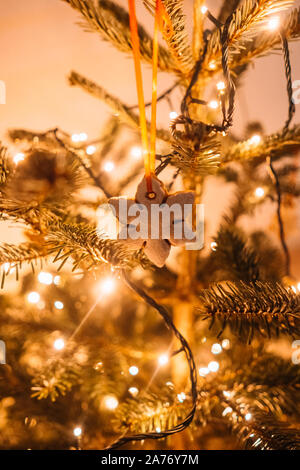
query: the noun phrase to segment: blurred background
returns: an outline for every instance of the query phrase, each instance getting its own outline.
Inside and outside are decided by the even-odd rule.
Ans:
[[[5,142],[7,128],[24,128],[41,131],[58,126],[71,134],[85,132],[90,139],[97,138],[102,125],[110,114],[106,106],[77,88],[70,88],[66,78],[71,70],[75,70],[93,80],[129,104],[136,104],[136,91],[132,61],[103,41],[96,34],[86,32],[77,24],[80,20],[78,14],[61,0],[12,0],[1,3],[1,25],[0,32],[1,64],[0,79],[6,83],[6,105],[0,105],[0,137]],[[243,78],[243,86],[239,89],[233,132],[242,139],[246,124],[252,121],[262,121],[266,133],[275,132],[281,128],[287,117],[287,97],[282,55],[274,54],[268,57],[256,60]],[[227,185],[215,187],[213,180],[204,197],[207,226],[207,236],[214,231],[221,215],[224,211],[224,201],[230,200],[230,192]],[[294,276],[300,280],[299,205],[285,211],[285,221],[289,245],[292,255],[292,268]],[[267,203],[259,207],[253,219],[244,221],[252,227],[269,227],[276,234],[275,206]],[[291,44],[291,55],[293,80],[300,80],[299,44]],[[1,241],[17,241],[21,235],[16,228],[0,224]],[[150,32],[154,21],[139,0],[136,11],[139,19]],[[170,107],[166,102],[159,104],[158,123],[163,126],[168,127]],[[145,95],[148,100],[151,94],[151,69],[144,66]],[[166,75],[159,74],[159,91],[163,91],[172,84]],[[179,91],[172,95],[173,110],[179,112]],[[193,0],[185,0],[187,18],[192,18]],[[220,4],[220,0],[208,1],[207,6],[216,14]],[[298,104],[294,123],[299,122],[300,108]],[[121,5],[127,6],[127,0],[117,0]],[[191,34],[192,28],[191,20],[186,20]]]

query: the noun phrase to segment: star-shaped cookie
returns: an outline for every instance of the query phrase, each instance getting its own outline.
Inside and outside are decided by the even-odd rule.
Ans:
[[[195,239],[195,235],[192,229],[191,222],[188,224],[187,219],[192,217],[192,212],[195,196],[194,191],[183,191],[172,194],[168,194],[162,182],[156,176],[151,176],[152,187],[152,191],[148,194],[147,185],[147,181],[145,176],[138,186],[136,194],[134,199],[123,197],[114,197],[108,200],[114,214],[123,226],[120,231],[118,236],[119,240],[124,240],[132,249],[137,250],[143,248],[146,255],[157,267],[162,267],[170,253],[171,245],[178,246],[191,242]]]

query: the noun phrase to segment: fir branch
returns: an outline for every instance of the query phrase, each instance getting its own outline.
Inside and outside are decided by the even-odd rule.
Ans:
[[[172,388],[164,387],[158,395],[151,393],[146,393],[134,399],[128,399],[117,409],[115,423],[122,432],[128,430],[132,433],[148,433],[155,432],[159,429],[163,432],[176,426],[184,418],[186,411],[186,403],[180,403]]]
[[[105,102],[120,119],[125,123],[134,128],[139,129],[139,118],[137,114],[133,112],[130,108],[123,103],[117,98],[111,95],[107,92],[100,86],[84,77],[76,72],[72,71],[69,77],[69,81],[72,86],[79,86],[87,92],[93,96]],[[157,137],[162,140],[168,142],[170,141],[170,136],[169,132],[162,129],[157,129]],[[147,123],[149,129],[150,131],[150,122]]]
[[[229,27],[228,45],[232,56],[245,51],[247,44],[251,44],[255,35],[259,33],[259,30],[267,17],[288,8],[293,5],[293,0],[245,0],[241,6],[236,9],[230,22]],[[220,61],[222,50],[221,40],[222,28],[214,31],[209,40],[207,54],[205,60],[204,68],[208,76],[212,74],[209,65],[213,61],[215,65],[213,72],[215,74],[221,70],[221,65]],[[231,69],[244,64],[239,62],[234,66],[230,63]]]
[[[96,1],[90,0],[63,0],[83,15],[84,19],[83,27],[89,31],[94,31],[100,34],[101,38],[111,43],[119,50],[126,53],[132,53],[131,39],[129,23],[129,16],[126,10],[117,4],[109,0],[100,0]],[[152,63],[152,39],[140,24],[138,30],[140,45],[140,52],[142,60],[150,64]],[[168,51],[164,47],[159,47],[158,64],[160,70],[167,72],[178,72],[178,71]]]
[[[79,384],[81,375],[79,367],[74,362],[74,360],[70,360],[66,361],[66,356],[62,359],[51,361],[38,376],[33,379],[32,391],[33,391],[31,396],[40,400],[49,398],[53,402],[55,402],[59,396],[63,396],[73,388],[73,386]]]
[[[19,278],[19,271],[22,267],[24,263],[30,264],[33,272],[38,261],[42,264],[42,259],[46,257],[48,253],[46,247],[42,245],[33,244],[29,243],[24,243],[19,245],[7,244],[0,245],[0,255],[1,277],[1,290],[4,286],[5,280],[7,275],[13,270],[15,270],[17,281]]]
[[[129,267],[139,262],[140,260],[136,252],[128,251],[125,245],[119,241],[101,237],[100,232],[94,227],[83,223],[77,224],[69,224],[54,220],[49,227],[46,238],[48,248],[50,254],[56,254],[54,261],[61,261],[59,269],[65,264],[71,256],[73,259],[73,271],[84,262],[87,269],[97,265],[110,264],[117,267]]]
[[[216,265],[224,274],[226,280],[251,281],[255,281],[260,278],[258,262],[256,254],[253,249],[246,245],[246,241],[241,231],[234,227],[226,226],[222,225],[219,230],[217,235],[214,239],[215,243],[216,243],[215,250],[212,254],[212,260]]]
[[[0,185],[4,184],[6,181],[9,174],[8,162],[7,155],[7,149],[1,145],[1,141],[0,143]]]
[[[207,175],[209,173],[215,173],[220,165],[220,142],[214,137],[208,137],[202,140],[201,144],[195,148],[192,138],[185,141],[179,138],[173,141],[172,145],[173,151],[170,157],[171,164],[186,173],[193,172],[197,174]]]
[[[300,430],[296,429],[290,428],[288,423],[281,422],[275,419],[267,413],[261,412],[257,412],[253,413],[251,409],[251,414],[252,418],[248,421],[246,420],[239,420],[233,427],[239,438],[244,445],[246,449],[267,450],[300,450]]]
[[[228,324],[234,334],[239,337],[242,341],[246,341],[250,344],[255,334],[270,338],[282,334],[292,336],[300,334],[300,297],[295,294],[291,289],[287,290],[279,284],[256,282],[247,283],[243,282],[237,282],[233,283],[227,283],[225,286],[218,284],[212,287],[208,290],[204,290],[200,295],[200,300],[202,303],[198,311],[200,315],[211,319],[211,328],[216,320],[221,326],[218,336],[220,336]]]
[[[260,57],[280,46],[281,40],[279,34],[273,34],[266,31],[263,31],[255,37],[252,42],[245,44],[241,43],[241,46],[231,58],[231,62],[230,63],[231,67],[235,69],[249,63],[249,62],[255,58]],[[293,10],[283,21],[281,27],[282,32],[288,40],[298,40],[300,37],[300,8]]]
[[[227,150],[222,156],[222,163],[229,163],[227,162],[259,158],[264,159],[271,154],[276,158],[300,149],[300,125],[297,125],[285,132],[276,133],[263,138],[259,144],[255,145],[249,140],[242,142],[236,144],[227,149]]]
[[[164,38],[168,45],[168,49],[176,65],[183,75],[187,75],[192,71],[193,65],[193,60],[192,51],[189,43],[185,25],[185,17],[183,11],[183,0],[163,0],[163,3],[169,16],[173,28],[168,28],[169,25],[165,27],[162,33]],[[150,11],[155,11],[155,0],[143,0],[143,2]]]

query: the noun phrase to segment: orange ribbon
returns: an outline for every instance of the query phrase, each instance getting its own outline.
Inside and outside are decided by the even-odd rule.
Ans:
[[[153,44],[152,77],[152,100],[151,115],[150,138],[150,148],[149,150],[147,125],[142,77],[138,29],[136,15],[135,4],[135,0],[128,0],[132,45],[134,60],[137,91],[140,116],[140,123],[142,142],[142,146],[144,158],[145,174],[147,182],[147,189],[149,193],[152,192],[152,182],[151,178],[155,173],[156,141],[156,119],[157,97],[158,52],[158,36],[159,30],[167,34],[173,28],[167,12],[161,0],[156,0],[154,34]]]

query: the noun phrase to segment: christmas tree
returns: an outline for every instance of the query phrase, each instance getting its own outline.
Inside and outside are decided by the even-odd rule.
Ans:
[[[182,0],[143,0],[144,11],[155,25],[153,38],[141,24],[135,25],[134,1],[123,6],[110,0],[63,0],[79,14],[83,25],[135,61],[139,105],[127,104],[90,79],[72,70],[68,82],[107,104],[112,113],[100,135],[89,141],[84,133],[71,135],[58,128],[38,132],[24,129],[8,130],[11,145],[20,147],[17,155],[3,145],[0,151],[0,199],[1,223],[10,222],[10,230],[21,227],[27,240],[19,245],[0,243],[1,282],[0,449],[233,449],[292,450],[300,448],[299,408],[300,374],[297,339],[300,334],[300,291],[291,271],[291,256],[286,238],[285,207],[291,207],[300,193],[296,155],[300,148],[300,126],[292,123],[296,107],[289,42],[300,38],[300,11],[291,0],[225,0],[216,18],[203,0],[194,0],[193,37],[189,38]],[[171,235],[153,240],[143,235],[139,241],[123,239],[110,229],[115,217],[105,209],[108,202],[115,206],[124,195],[133,203],[174,200],[200,207],[209,186],[226,183],[234,195],[212,239],[204,239],[204,249],[188,249]],[[236,135],[234,117],[238,90],[249,67],[257,58],[276,52],[282,55],[282,69],[286,79],[287,112],[279,132],[265,136],[262,123],[249,123],[242,141]],[[262,230],[245,229],[241,219],[246,216],[255,217],[256,209],[270,203],[274,214],[274,235]],[[153,69],[152,117],[147,119],[151,103],[143,102],[139,59]],[[181,98],[176,113],[173,107],[165,127],[156,126],[155,103],[171,102],[174,93]],[[174,84],[165,91],[156,86],[156,70],[170,74]],[[6,286],[15,277],[13,292]],[[205,214],[205,224],[209,224],[210,214]],[[293,356],[285,352],[294,347]],[[132,59],[127,64],[134,70]]]

